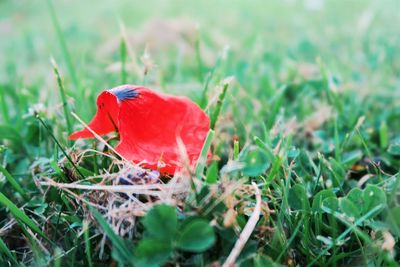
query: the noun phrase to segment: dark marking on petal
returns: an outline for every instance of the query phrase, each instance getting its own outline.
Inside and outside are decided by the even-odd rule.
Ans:
[[[107,113],[108,117],[113,125],[114,128],[116,133],[119,133],[119,130],[116,123],[114,121],[112,117],[108,111]]]
[[[116,96],[119,102],[120,101],[129,100],[137,98],[139,94],[136,90],[131,87],[127,86],[121,86],[108,90],[108,92],[109,92]]]

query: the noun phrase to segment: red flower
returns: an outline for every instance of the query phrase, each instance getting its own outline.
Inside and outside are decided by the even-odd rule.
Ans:
[[[147,88],[131,85],[124,85],[102,92],[97,99],[97,113],[88,125],[93,131],[100,135],[104,135],[116,131],[120,133],[120,141],[115,150],[125,158],[135,163],[144,162],[143,166],[152,169],[159,169],[160,172],[173,174],[178,167],[180,158],[176,141],[178,137],[182,140],[186,148],[189,159],[193,165],[199,156],[209,128],[209,118],[198,106],[186,97],[173,96],[153,91]],[[88,138],[95,136],[86,128],[70,135],[69,139]],[[160,161],[164,167],[158,168]]]

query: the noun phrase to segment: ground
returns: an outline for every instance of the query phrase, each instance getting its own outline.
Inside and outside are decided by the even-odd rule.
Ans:
[[[240,234],[249,234],[249,239],[235,260],[238,266],[398,266],[400,229],[400,62],[396,52],[400,50],[400,4],[397,0],[367,1],[346,0],[226,1],[41,1],[6,1],[0,3],[0,265],[5,266],[113,266],[117,264],[140,266],[218,266],[228,261]],[[96,97],[101,91],[126,83],[146,86],[165,93],[187,96],[202,107],[216,123],[205,145],[213,151],[212,162],[174,178],[163,177],[154,182],[154,173],[137,174],[141,171],[119,163],[117,157],[99,140],[69,141],[66,136],[83,126],[71,112],[87,123],[96,111]],[[158,189],[151,193],[131,185],[129,193],[100,190],[99,186],[112,186],[121,183],[120,176],[128,173],[140,176],[147,189],[155,184]],[[106,137],[112,146],[116,145],[115,135]],[[73,183],[87,188],[65,188]]]

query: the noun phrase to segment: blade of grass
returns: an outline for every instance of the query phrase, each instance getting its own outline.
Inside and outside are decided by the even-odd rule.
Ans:
[[[356,128],[356,132],[358,135],[365,150],[369,158],[372,163],[372,167],[378,176],[381,182],[382,181],[383,181],[380,169],[377,166],[377,165],[374,160],[374,157],[368,145],[366,140],[365,139],[362,135],[359,129],[360,128]]]
[[[337,161],[341,161],[341,156],[342,154],[340,148],[340,144],[339,135],[338,126],[337,117],[334,122],[334,137],[335,149],[334,147],[335,154],[335,158]]]
[[[275,160],[275,157],[273,153],[273,149],[267,144],[263,141],[257,136],[254,136],[253,141],[254,139],[255,144],[260,148],[264,150],[267,154],[268,158],[271,162]]]
[[[61,249],[57,247],[55,250],[54,255],[54,265],[52,266],[57,267],[63,266],[61,264],[62,260],[61,262],[62,257],[62,253]]]
[[[3,88],[1,88],[0,93],[0,104],[3,116],[5,126],[6,125],[8,125],[10,120],[9,116],[8,107],[7,102],[6,104],[5,93],[5,89]]]
[[[62,211],[65,209],[65,203],[62,203],[62,205],[57,215],[57,219],[56,221],[55,228],[52,238],[52,240],[55,240],[56,239],[59,227],[60,224],[59,224],[61,216]]]
[[[10,200],[2,193],[0,191],[0,203],[4,205],[5,207],[9,209],[13,216],[16,218],[18,222],[22,223],[28,227],[33,231],[38,234],[46,240],[51,243],[53,243],[53,242],[49,240],[47,236],[43,233],[35,223],[21,210]]]
[[[91,249],[91,245],[89,235],[89,223],[86,221],[84,221],[83,224],[84,239],[85,245],[85,252],[88,264],[89,267],[92,267],[93,265],[92,260]]]
[[[196,176],[196,177],[201,178],[202,174],[203,174],[207,159],[208,152],[211,146],[213,137],[215,132],[213,131],[215,130],[210,129],[208,133],[205,141],[202,148],[199,159],[198,159],[195,172]]]
[[[389,136],[387,123],[384,120],[379,127],[379,131],[380,147],[383,149],[387,148],[389,144]]]
[[[327,99],[330,104],[335,107],[338,112],[341,113],[343,112],[343,104],[336,91],[333,90],[333,84],[331,75],[327,69],[326,65],[324,63],[321,58],[318,57],[316,61],[323,79],[325,86],[324,88],[326,93]]]
[[[64,155],[81,177],[83,179],[85,179],[85,177],[79,169],[66,152],[52,132],[51,130],[38,114],[36,114],[36,118],[40,121],[52,138],[57,145],[61,150]]]
[[[239,142],[238,140],[234,140],[233,156],[233,160],[238,160],[239,156],[240,149],[239,146]]]
[[[53,70],[56,77],[57,82],[63,107],[64,114],[67,126],[68,133],[72,133],[72,127],[69,114],[70,111],[69,111],[67,99],[65,91],[65,89],[57,64],[54,59],[51,59],[52,64],[53,66]]]
[[[122,84],[126,84],[127,77],[126,70],[126,52],[127,54],[125,39],[123,38],[121,38],[120,43],[120,52],[121,70],[121,82]]]
[[[4,175],[6,179],[17,192],[22,196],[25,201],[28,201],[29,199],[29,198],[25,191],[14,178],[4,167],[0,165],[0,172]]]
[[[208,103],[208,94],[209,86],[210,82],[214,75],[215,71],[219,66],[221,62],[222,58],[222,54],[220,54],[216,60],[216,61],[213,67],[209,73],[207,74],[206,81],[203,88],[202,93],[202,98],[201,98],[199,106],[203,109],[205,109]]]
[[[115,249],[117,253],[121,256],[124,263],[128,263],[133,266],[133,260],[134,256],[132,252],[128,249],[122,238],[118,236],[110,226],[108,223],[98,211],[91,207],[90,206],[90,210],[93,215],[97,221],[100,225],[107,236],[111,241],[113,245],[113,249]]]
[[[68,182],[68,179],[57,164],[54,159],[51,159],[50,161],[50,165],[56,173],[61,179],[62,182]]]
[[[279,262],[280,262],[281,257],[283,256],[290,247],[300,229],[300,228],[303,224],[304,218],[306,217],[302,217],[298,224],[294,230],[291,236],[287,242],[285,247],[278,256],[276,261]]]
[[[213,71],[212,71],[207,74],[206,81],[203,88],[202,92],[202,96],[200,100],[199,106],[203,109],[205,109],[208,103],[208,96],[209,84],[213,75]]]
[[[195,50],[196,58],[198,69],[198,78],[200,82],[203,82],[203,69],[204,69],[202,60],[201,56],[200,47],[200,35],[198,30],[197,32],[197,37],[195,43]]]
[[[357,227],[358,226],[363,222],[366,220],[376,212],[382,208],[382,205],[378,205],[367,213],[355,221],[354,224],[348,224],[348,228],[339,235],[334,241],[331,245],[329,245],[314,258],[307,266],[310,267],[314,265],[321,257],[327,253],[329,249],[330,249],[337,243],[343,240],[349,233],[353,231],[357,231],[359,234],[359,231]],[[322,207],[323,210],[327,212],[332,212],[332,211],[324,207]]]
[[[220,94],[218,100],[214,109],[212,113],[211,118],[210,128],[214,130],[215,128],[215,126],[219,116],[223,102],[225,98],[227,90],[229,86],[229,84],[227,81],[223,86],[222,92]]]
[[[79,80],[78,81],[77,76],[74,67],[72,63],[71,57],[69,52],[60,26],[57,17],[53,4],[51,0],[48,0],[47,3],[53,25],[57,35],[59,43],[61,47],[62,53],[65,61],[67,65],[68,71],[77,90],[78,89],[79,91],[80,87]]]
[[[17,260],[15,256],[9,249],[2,239],[0,237],[0,252],[9,258],[10,260],[14,265],[15,266],[21,266]]]
[[[400,172],[398,172],[398,173],[394,175],[395,179],[394,185],[392,191],[388,197],[388,203],[392,203],[396,205],[395,200],[396,195],[398,194],[398,190],[400,186]]]

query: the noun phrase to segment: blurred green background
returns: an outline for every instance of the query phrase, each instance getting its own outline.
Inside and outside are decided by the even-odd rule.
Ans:
[[[206,61],[210,66],[224,46],[229,46],[242,59],[248,61],[257,60],[267,56],[266,68],[275,68],[274,60],[283,60],[287,63],[314,63],[317,56],[321,57],[348,78],[361,82],[378,80],[373,73],[379,70],[379,76],[394,75],[400,66],[395,53],[399,45],[399,36],[398,32],[400,3],[395,0],[369,1],[354,0],[332,1],[315,0],[301,1],[291,0],[277,1],[149,1],[55,1],[54,6],[60,26],[71,57],[71,62],[85,85],[101,79],[106,88],[114,85],[112,74],[105,71],[109,65],[115,62],[118,55],[118,49],[113,49],[113,42],[118,44],[121,34],[120,23],[124,24],[128,35],[132,40],[138,61],[146,44],[155,46],[154,51],[150,49],[149,54],[154,57],[155,64],[168,73],[164,79],[171,83],[191,80],[185,75],[184,79],[178,72],[180,60],[196,61],[193,51],[195,41],[199,37],[202,52],[207,55]],[[63,68],[64,64],[59,42],[45,1],[4,1],[0,1],[0,43],[1,81],[7,81],[17,76],[26,83],[47,78],[50,74],[48,60],[52,55]],[[179,65],[166,71],[171,63]],[[171,49],[175,53],[175,57],[170,56]],[[101,75],[96,71],[101,69]]]
[[[93,99],[99,91],[112,87],[120,83],[119,46],[122,36],[126,37],[131,52],[127,60],[128,83],[143,84],[143,69],[148,65],[152,66],[146,83],[171,92],[190,95],[199,94],[208,68],[213,67],[218,57],[228,51],[231,56],[225,62],[225,76],[234,75],[244,87],[264,86],[250,76],[256,75],[274,85],[285,82],[298,72],[304,76],[312,76],[315,72],[316,59],[320,58],[336,76],[347,83],[355,82],[358,90],[363,92],[390,90],[398,97],[399,60],[396,55],[400,45],[400,36],[398,31],[400,3],[395,0],[369,1],[354,0],[338,1],[309,0],[305,1],[288,0],[284,1],[88,1],[54,1],[55,16],[68,53],[64,50],[46,1],[0,1],[0,79],[2,83],[18,84],[19,89],[40,86],[38,102],[55,104],[56,89],[50,62],[52,56],[59,65],[66,80],[66,90],[74,95],[79,89],[86,92],[78,94]],[[88,120],[88,115],[77,106],[77,110]],[[199,61],[203,68],[199,71]]]
[[[49,228],[49,234],[66,231],[65,243],[55,240],[64,251],[68,251],[80,232],[69,225],[82,220],[87,216],[81,211],[65,211],[70,216],[55,226],[45,218],[62,212],[61,201],[56,193],[46,199],[33,181],[45,175],[58,179],[54,173],[54,166],[69,167],[52,139],[34,116],[37,111],[64,147],[71,147],[66,138],[69,132],[51,60],[58,64],[64,83],[68,111],[73,110],[87,122],[95,113],[95,98],[101,91],[125,83],[140,84],[173,94],[186,95],[198,103],[208,104],[207,113],[215,104],[215,97],[219,95],[221,80],[233,76],[235,80],[225,99],[213,144],[214,154],[219,157],[218,167],[222,167],[232,156],[232,140],[238,138],[241,151],[257,141],[261,152],[264,143],[280,152],[254,167],[258,177],[241,177],[248,183],[256,181],[264,186],[263,196],[276,212],[262,222],[264,226],[275,230],[261,239],[253,235],[250,255],[266,255],[275,261],[286,264],[291,261],[301,265],[319,256],[317,264],[348,265],[352,263],[389,263],[398,260],[394,254],[380,249],[382,238],[373,239],[370,233],[388,231],[398,240],[400,227],[396,218],[400,212],[398,194],[400,159],[400,0],[367,0],[203,1],[99,1],[57,0],[51,1],[0,1],[0,161],[35,202],[29,204],[18,194],[3,187],[8,181],[1,175],[0,188],[18,207],[26,205],[28,214],[42,228]],[[352,190],[363,186],[356,183],[364,176],[381,195],[382,212],[343,241],[347,245],[329,250],[330,256],[320,249],[350,227],[337,218],[298,209],[297,193],[308,204],[321,205],[320,192],[327,192],[336,203],[347,197]],[[19,245],[21,229],[1,236],[20,261],[52,262],[54,254],[43,260],[46,251],[39,251],[35,256],[24,240]],[[219,243],[210,251],[192,258],[193,262],[222,261],[232,243],[223,243],[238,237],[233,230],[227,239],[219,228],[216,232]],[[110,163],[105,159],[95,158],[82,163],[82,167],[95,174]],[[65,261],[73,265],[75,261],[87,263],[81,254],[65,256]],[[2,206],[0,224],[3,228],[11,217],[10,212]],[[80,142],[74,149],[94,147],[90,142]],[[222,219],[220,213],[210,213],[206,220]],[[215,182],[222,182],[215,164]],[[174,263],[188,256],[178,252]],[[38,203],[42,205],[40,211],[28,211]],[[242,212],[238,221],[244,223],[247,217]],[[70,118],[74,129],[80,128],[79,124]]]

